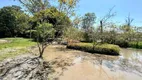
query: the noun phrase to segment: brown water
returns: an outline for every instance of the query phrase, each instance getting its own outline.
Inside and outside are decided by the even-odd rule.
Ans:
[[[68,70],[64,71],[63,75],[59,77],[59,80],[142,80],[142,50],[132,49],[121,49],[121,56],[118,57],[114,56],[99,55],[93,54],[89,55],[88,53],[83,53],[76,57],[73,62],[75,65],[68,68]],[[82,55],[83,54],[85,55]]]
[[[53,65],[55,68],[55,74],[51,74],[51,80],[54,80],[55,78],[58,80],[142,80],[142,50],[134,49],[121,49],[121,56],[112,56],[96,54],[91,54],[89,53],[76,50],[74,50],[66,49],[66,47],[61,45],[53,45],[55,46],[51,46],[46,49],[44,55],[45,60],[50,61],[55,60],[55,64]],[[73,65],[69,65],[72,64],[73,62]],[[66,66],[67,65],[69,66]],[[67,69],[64,69],[65,68]]]

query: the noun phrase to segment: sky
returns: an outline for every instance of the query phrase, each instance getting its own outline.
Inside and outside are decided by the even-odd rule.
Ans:
[[[142,26],[142,0],[80,0],[79,4],[78,5],[76,11],[78,16],[79,15],[83,16],[85,13],[90,12],[94,12],[96,14],[97,18],[97,20],[98,20],[105,16],[106,14],[107,12],[108,14],[109,9],[113,7],[114,6],[115,6],[113,10],[113,12],[116,12],[116,17],[115,15],[112,19],[111,17],[111,21],[115,22],[116,23],[124,24],[125,22],[125,20],[129,13],[130,15],[134,20],[132,24],[132,25],[141,26]],[[1,8],[5,6],[16,5],[20,5],[19,3],[13,0],[0,0],[0,8]]]

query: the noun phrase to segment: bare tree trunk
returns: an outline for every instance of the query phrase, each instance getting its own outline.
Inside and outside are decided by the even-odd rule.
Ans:
[[[100,24],[100,31],[102,35],[103,32],[103,23],[101,19]]]
[[[101,19],[100,24],[100,37],[102,44],[104,40],[103,39],[103,21]]]

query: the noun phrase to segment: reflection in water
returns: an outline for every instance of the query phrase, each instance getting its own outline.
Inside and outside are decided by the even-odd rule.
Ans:
[[[64,72],[64,75],[59,78],[59,80],[142,80],[142,50],[125,49],[121,49],[121,56],[117,57],[118,56],[110,56],[106,55],[92,54],[90,55],[86,53],[84,55],[82,51],[80,55],[80,56],[76,58],[73,62],[75,65],[70,67],[67,71]]]
[[[122,56],[118,58],[120,59],[116,60],[105,60],[103,61],[103,65],[108,67],[111,71],[115,71],[120,70],[124,72],[124,71],[128,73],[133,73],[142,77],[142,50],[130,49],[121,49],[121,52],[120,52]]]
[[[121,49],[121,52],[120,52],[123,57],[127,59],[141,59],[142,61],[142,50],[138,49]]]

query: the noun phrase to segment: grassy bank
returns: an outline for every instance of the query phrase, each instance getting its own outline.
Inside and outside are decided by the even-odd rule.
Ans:
[[[2,38],[2,40],[6,40],[8,42],[2,43],[0,43],[0,61],[7,58],[12,57],[14,57],[18,55],[23,54],[28,52],[28,49],[26,48],[33,46],[37,44],[30,39],[20,38]]]
[[[69,44],[68,43],[67,48],[74,49],[75,49],[88,52],[93,53],[97,53],[111,55],[119,55],[120,48],[118,47],[120,46],[109,44],[98,44],[93,47],[93,44],[91,43],[71,43],[73,44]]]
[[[128,47],[140,49],[142,49],[142,41],[140,42],[136,43],[138,42],[129,42],[129,46]]]

